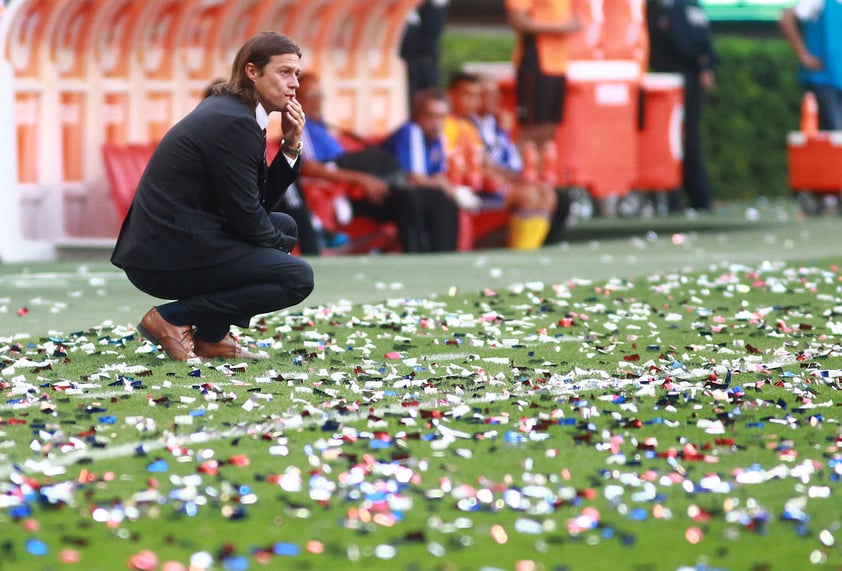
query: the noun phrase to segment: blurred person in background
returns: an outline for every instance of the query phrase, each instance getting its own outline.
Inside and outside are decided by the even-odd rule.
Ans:
[[[706,13],[697,0],[647,0],[647,25],[650,41],[649,71],[682,74],[684,82],[684,97],[683,164],[682,183],[688,206],[695,211],[703,212],[710,211],[712,204],[712,192],[704,159],[701,138],[701,120],[705,94],[715,89],[715,70],[716,60],[709,22]]]
[[[303,146],[301,172],[302,176],[318,178],[331,182],[349,185],[360,194],[350,193],[350,203],[353,216],[364,216],[382,222],[391,221],[396,224],[402,249],[406,253],[455,250],[458,233],[457,210],[451,198],[439,188],[417,186],[408,182],[399,161],[379,145],[369,145],[358,151],[348,151],[323,118],[322,107],[324,97],[319,76],[313,73],[302,73],[297,96],[308,118],[302,134]],[[440,212],[440,217],[428,217],[429,212]]]
[[[549,232],[553,215],[558,204],[556,193],[552,187],[534,177],[530,180],[523,176],[523,168],[515,168],[519,159],[514,148],[507,148],[505,153],[499,149],[489,149],[483,139],[480,127],[480,117],[483,101],[483,84],[480,75],[467,72],[456,72],[450,78],[447,92],[451,110],[444,124],[445,151],[448,155],[463,154],[469,169],[479,169],[477,180],[470,183],[476,192],[486,201],[501,201],[511,213],[508,239],[510,247],[516,249],[534,249],[542,246]],[[499,151],[492,155],[490,150]],[[514,165],[508,161],[515,160]]]
[[[540,147],[547,141],[552,140],[557,126],[562,120],[565,94],[569,36],[581,30],[581,20],[572,13],[571,0],[506,0],[507,21],[510,27],[516,32],[518,39],[514,56],[516,67],[517,119],[520,130],[519,141],[531,141]]]
[[[410,183],[421,189],[435,189],[431,192],[451,198],[440,208],[435,208],[437,201],[428,201],[426,209],[420,213],[429,220],[426,227],[433,231],[423,238],[430,244],[430,251],[450,251],[455,249],[458,237],[458,211],[456,199],[460,190],[447,178],[447,165],[443,137],[443,125],[450,109],[445,94],[437,87],[429,87],[416,93],[413,98],[408,121],[398,127],[381,143],[381,147],[397,158]]]
[[[794,7],[783,10],[779,24],[784,35],[792,47],[799,61],[799,78],[805,90],[814,93],[818,106],[819,130],[842,130],[842,2],[822,0],[798,0]]]
[[[440,40],[446,26],[449,0],[424,0],[420,5],[409,13],[400,48],[400,57],[405,61],[407,70],[408,91],[410,106],[414,94],[426,88],[440,86]]]
[[[480,74],[481,95],[478,113],[473,117],[487,154],[491,162],[507,172],[518,174],[522,173],[524,165],[521,155],[511,135],[515,119],[503,109],[501,89],[498,80],[489,75]],[[572,203],[565,188],[555,187],[556,199],[556,207],[552,214],[550,228],[544,240],[543,245],[557,244],[563,240]]]

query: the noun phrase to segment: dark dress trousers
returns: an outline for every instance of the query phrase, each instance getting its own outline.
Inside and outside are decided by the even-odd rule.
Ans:
[[[131,206],[124,221],[111,259],[142,292],[178,302],[159,307],[163,317],[175,325],[197,325],[196,337],[215,341],[226,333],[230,324],[246,327],[253,315],[282,309],[303,301],[313,289],[313,271],[303,259],[289,254],[298,240],[295,222],[288,215],[275,212],[288,185],[296,179],[300,159],[293,170],[281,152],[268,168],[265,161],[265,138],[252,109],[234,95],[218,94],[205,99],[169,131],[158,145],[142,177]]]

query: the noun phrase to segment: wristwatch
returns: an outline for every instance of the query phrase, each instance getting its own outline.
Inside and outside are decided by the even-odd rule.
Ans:
[[[285,155],[289,156],[291,158],[297,158],[301,155],[303,145],[300,140],[296,148],[292,148],[288,147],[284,141],[282,141],[281,148]]]

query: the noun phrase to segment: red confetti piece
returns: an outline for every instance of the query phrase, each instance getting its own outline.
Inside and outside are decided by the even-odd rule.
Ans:
[[[153,571],[158,565],[158,558],[154,552],[147,550],[143,550],[131,557],[128,562],[128,565],[130,569],[138,571]]]
[[[240,454],[241,455],[235,455],[231,457],[228,461],[229,464],[241,467],[249,466],[250,462],[248,457],[244,455]]]
[[[197,469],[198,472],[212,476],[216,476],[218,473],[218,462],[214,460],[209,460],[199,465]]]
[[[692,544],[697,544],[702,541],[704,536],[702,531],[697,527],[692,527],[687,529],[685,533],[685,537],[688,542]]]

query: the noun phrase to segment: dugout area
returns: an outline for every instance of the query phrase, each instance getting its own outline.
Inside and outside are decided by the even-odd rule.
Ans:
[[[383,132],[406,120],[406,83],[403,63],[397,54],[406,16],[421,0],[99,0],[14,0],[4,9],[0,7],[0,159],[0,262],[54,257],[56,246],[106,245],[112,243],[120,222],[109,197],[101,150],[105,144],[149,143],[158,140],[173,123],[195,106],[211,79],[228,77],[233,56],[248,36],[271,29],[292,36],[303,49],[303,69],[319,71],[333,103],[325,112],[330,122],[357,132]]]

